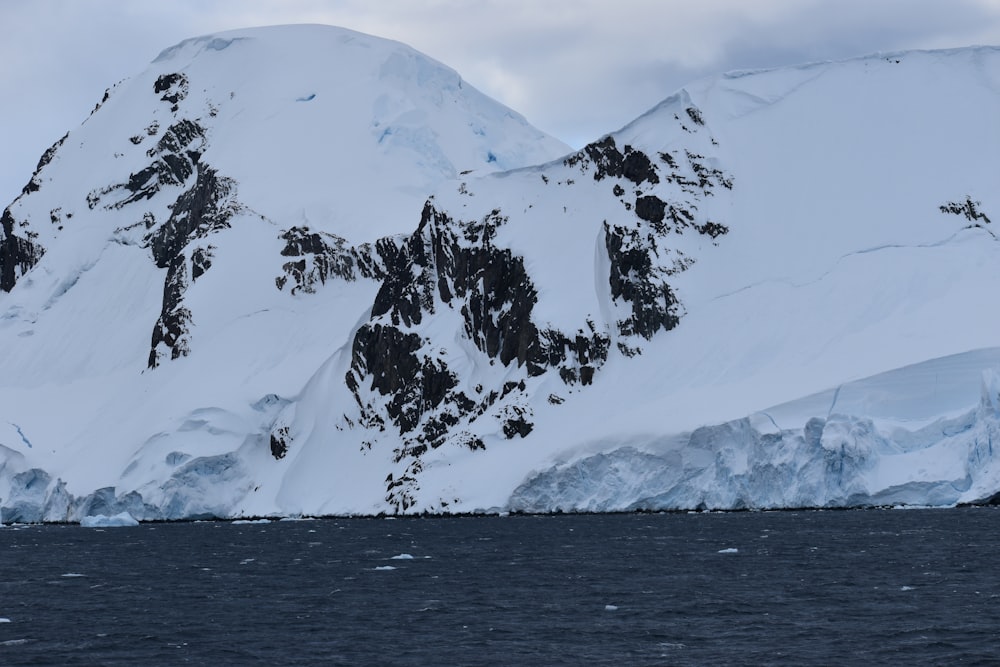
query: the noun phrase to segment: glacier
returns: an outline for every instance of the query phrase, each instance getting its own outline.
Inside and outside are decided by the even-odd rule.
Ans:
[[[936,360],[849,383],[834,389],[734,421],[700,428],[670,441],[654,440],[594,454],[535,473],[514,491],[507,507],[514,511],[653,511],[686,509],[717,510],[913,505],[920,506],[953,506],[960,503],[994,502],[1000,471],[993,449],[993,437],[1000,434],[997,372],[989,369],[982,374],[980,402],[974,408],[922,424],[919,417],[932,414],[968,391],[954,383],[975,384],[969,369],[970,361],[997,363],[1000,350],[992,349]],[[934,409],[928,410],[925,385],[918,383],[930,371],[955,376],[941,381],[937,390],[948,393]]]
[[[692,83],[622,129],[573,151],[467,85],[453,70],[397,43],[327,26],[281,26],[199,37],[167,49],[142,73],[113,87],[90,116],[47,151],[20,196],[4,210],[0,250],[0,446],[0,513],[6,522],[65,521],[126,513],[137,520],[419,513],[607,511],[928,505],[995,502],[1000,487],[992,443],[1000,404],[998,316],[989,305],[1000,281],[996,178],[1000,148],[1000,48],[908,52],[718,76]]]

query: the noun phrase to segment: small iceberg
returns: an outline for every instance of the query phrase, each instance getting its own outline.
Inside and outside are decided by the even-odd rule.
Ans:
[[[11,623],[11,619],[3,617],[0,617],[0,623]]]
[[[102,514],[84,517],[80,522],[81,527],[94,528],[117,527],[127,527],[138,526],[139,522],[126,511],[120,513],[112,516],[107,516]]]
[[[722,549],[718,551],[718,553],[723,554],[738,553],[738,549],[736,548],[725,548],[727,549]]]
[[[393,560],[410,560],[414,558],[411,554],[405,553],[401,553],[401,554],[394,556],[389,559]]]
[[[605,611],[616,611],[620,608],[617,605],[607,604],[604,606]]]
[[[396,567],[392,566],[377,566],[373,568],[376,571],[389,571],[397,569]]]

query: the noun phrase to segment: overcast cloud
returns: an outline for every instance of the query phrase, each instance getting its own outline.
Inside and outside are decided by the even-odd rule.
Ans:
[[[525,115],[534,125],[577,147],[628,122],[691,80],[724,71],[844,58],[876,52],[1000,43],[1000,0],[615,0],[341,0],[0,0],[0,92],[0,208],[17,196],[44,149],[83,120],[110,85],[141,71],[161,50],[185,38],[234,28],[285,23],[326,23],[402,41],[456,69],[467,82]]]

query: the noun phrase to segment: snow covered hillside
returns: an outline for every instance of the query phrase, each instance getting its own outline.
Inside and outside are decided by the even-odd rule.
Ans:
[[[570,149],[530,126],[521,116],[467,86],[455,72],[403,45],[341,29],[322,26],[287,26],[227,33],[189,40],[164,51],[144,72],[113,87],[89,117],[46,152],[20,197],[4,211],[0,250],[0,493],[8,517],[41,518],[66,518],[97,488],[163,484],[187,461],[226,453],[264,441],[264,462],[239,460],[247,470],[273,461],[265,443],[273,409],[300,390],[314,370],[366,315],[384,272],[384,259],[413,227],[428,192],[466,172],[483,173],[556,158]],[[227,513],[233,509],[211,500],[200,513]],[[44,513],[31,495],[47,499]]]
[[[503,510],[541,511],[937,504],[984,501],[1000,492],[1000,468],[991,441],[1000,431],[1000,315],[990,304],[1000,284],[1000,195],[1000,49],[988,47],[888,55],[723,76],[691,84],[624,128],[573,153],[461,83],[456,74],[400,45],[331,28],[299,27],[234,33],[186,42],[165,52],[144,75],[118,87],[86,123],[47,154],[24,194],[5,213],[0,253],[0,338],[7,353],[0,361],[0,491],[5,520],[55,520],[128,511],[137,518]],[[312,68],[319,58],[344,66]]]

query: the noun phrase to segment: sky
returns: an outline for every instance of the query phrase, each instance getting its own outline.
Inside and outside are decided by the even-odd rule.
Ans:
[[[732,70],[765,68],[902,50],[944,48],[1000,43],[1000,0],[615,0],[280,0],[0,0],[0,26],[6,28],[0,41],[0,208],[12,201],[27,182],[42,152],[65,133],[81,124],[106,88],[143,70],[160,51],[188,37],[244,27],[296,23],[330,24],[401,41],[457,70],[466,82],[526,116],[534,125],[576,148],[616,130],[692,80]]]

